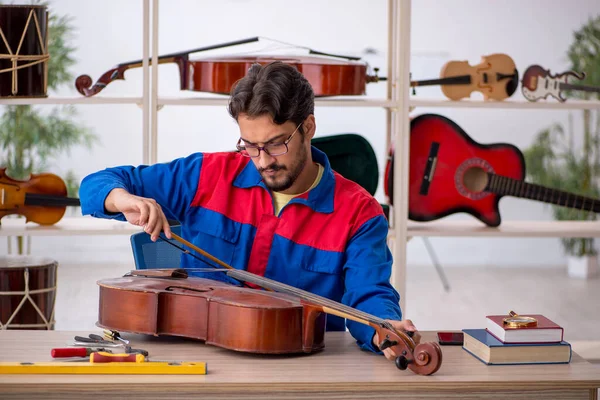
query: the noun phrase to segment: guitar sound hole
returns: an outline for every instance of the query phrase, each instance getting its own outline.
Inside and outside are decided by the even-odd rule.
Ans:
[[[489,174],[495,173],[491,165],[487,161],[476,157],[465,160],[457,169],[455,173],[454,180],[456,189],[462,196],[475,201],[480,200],[490,195],[490,192],[485,191],[486,185],[488,184]]]
[[[476,166],[473,167],[469,168],[464,172],[463,179],[463,183],[466,189],[472,192],[477,193],[483,192],[486,187],[488,183],[488,174],[483,168]]]

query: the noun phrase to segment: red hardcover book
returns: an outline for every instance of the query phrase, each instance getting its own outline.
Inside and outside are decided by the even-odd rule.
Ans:
[[[503,343],[542,343],[561,342],[563,339],[564,329],[554,322],[542,315],[519,315],[529,317],[537,319],[537,326],[527,327],[509,327],[505,325],[503,321],[509,315],[491,315],[486,317],[486,330]]]

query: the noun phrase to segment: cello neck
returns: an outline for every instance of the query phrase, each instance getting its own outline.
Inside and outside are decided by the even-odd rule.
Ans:
[[[247,271],[232,268],[224,271],[229,277],[257,285],[264,288],[296,296],[312,304],[322,307],[324,312],[361,323],[367,325],[386,326],[385,320],[326,298],[301,289],[251,273]]]
[[[244,39],[206,46],[185,51],[166,54],[158,57],[158,64],[162,64],[166,63],[175,62],[181,59],[187,59],[190,54],[199,52],[212,50],[222,48],[254,42],[259,40],[259,37],[252,37],[250,38]],[[122,63],[117,66],[120,67],[126,67],[127,69],[137,67],[141,67],[143,64],[143,59]],[[152,61],[150,58],[150,65]]]
[[[382,327],[394,331],[410,346],[414,347],[414,342],[410,339],[406,333],[396,331],[388,322],[380,318],[326,298],[298,288],[243,270],[239,270],[232,267],[177,235],[171,232],[172,237],[179,242],[191,248],[226,269],[224,270],[214,270],[224,272],[229,276],[239,281],[254,284],[266,289],[294,295],[314,305],[321,307],[323,312],[351,320],[363,324],[374,327]]]
[[[124,72],[129,69],[142,67],[144,59],[140,59],[119,64],[106,72],[98,79],[96,83],[92,85],[93,81],[89,75],[81,75],[76,78],[75,85],[79,93],[87,97],[90,97],[98,93],[114,80],[120,79],[124,79]],[[181,70],[184,64],[189,58],[189,54],[232,46],[242,44],[258,41],[260,37],[252,37],[250,38],[197,48],[185,51],[163,55],[158,57],[158,64],[162,64],[176,62]],[[185,79],[188,77],[181,73],[181,84],[183,88],[186,84]],[[153,62],[149,60],[150,64]]]

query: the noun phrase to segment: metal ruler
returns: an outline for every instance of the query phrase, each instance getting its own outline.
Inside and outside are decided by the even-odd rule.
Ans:
[[[203,375],[207,374],[207,366],[205,362],[153,362],[149,361],[140,363],[126,362],[94,363],[60,362],[0,362],[0,374],[111,374],[133,375],[144,374],[167,375]]]

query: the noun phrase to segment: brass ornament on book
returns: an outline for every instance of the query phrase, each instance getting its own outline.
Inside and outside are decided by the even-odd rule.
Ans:
[[[530,317],[518,315],[513,311],[509,311],[509,317],[503,318],[503,322],[507,327],[516,328],[528,328],[537,326],[537,319]]]

